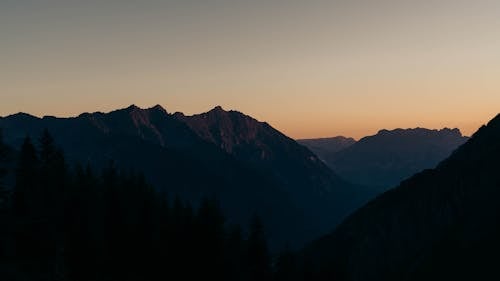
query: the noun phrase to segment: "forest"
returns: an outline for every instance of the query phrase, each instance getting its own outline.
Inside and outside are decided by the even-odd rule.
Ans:
[[[297,255],[287,248],[278,253],[271,253],[267,245],[265,230],[257,214],[246,226],[228,223],[216,199],[206,197],[200,202],[188,202],[174,194],[164,194],[155,190],[140,172],[118,170],[111,160],[103,171],[96,171],[88,165],[67,163],[63,153],[47,129],[42,134],[35,140],[28,135],[19,149],[9,147],[4,144],[0,134],[1,177],[0,196],[0,274],[4,280],[72,280],[76,281],[95,280],[194,280],[203,278],[213,280],[313,280],[312,272],[304,261],[298,262]]]

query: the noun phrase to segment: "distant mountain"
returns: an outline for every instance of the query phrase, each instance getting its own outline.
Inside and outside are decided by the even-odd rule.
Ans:
[[[447,159],[431,170],[426,170],[402,182],[400,186],[380,196],[352,215],[331,234],[316,241],[304,251],[322,274],[324,280],[498,280],[500,276],[498,269],[498,254],[500,250],[500,165],[500,114],[487,125],[483,126],[468,142],[460,147]]]
[[[341,176],[352,182],[369,186],[379,187],[383,190],[395,186],[406,178],[425,169],[433,168],[441,161],[447,157],[458,147],[467,141],[467,137],[463,136],[458,129],[450,129],[432,130],[421,128],[409,129],[381,130],[376,135],[365,137],[344,149],[332,154],[318,154],[327,164]]]
[[[353,138],[349,138],[341,136],[329,138],[305,139],[301,139],[297,140],[297,142],[307,147],[319,157],[324,161],[334,158],[335,154],[340,151],[356,143],[356,142]]]
[[[85,113],[73,118],[36,117],[21,113],[0,119],[0,128],[4,128],[6,143],[18,148],[26,134],[37,137],[44,128],[48,128],[71,162],[77,161],[90,164],[97,168],[105,167],[112,161],[121,169],[134,169],[144,172],[149,181],[159,189],[196,201],[205,196],[217,196],[230,220],[246,224],[255,212],[260,213],[269,232],[270,240],[277,246],[289,241],[293,244],[298,244],[328,231],[345,216],[373,195],[361,188],[346,183],[314,156],[310,151],[263,123],[237,112],[227,112],[218,107],[205,114],[187,117],[179,113],[170,114],[160,106],[147,109],[132,106],[108,113]]]

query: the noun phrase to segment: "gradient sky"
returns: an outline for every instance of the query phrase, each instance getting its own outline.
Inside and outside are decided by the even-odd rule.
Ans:
[[[107,111],[135,103],[140,106],[163,105],[169,112],[182,111],[188,114],[203,112],[217,105],[241,111],[267,122],[295,138],[343,135],[357,137],[372,134],[381,128],[412,127],[460,127],[464,133],[469,134],[500,112],[500,1],[424,0],[419,1],[389,0],[302,1],[296,0],[186,0],[170,1],[148,0],[0,0],[0,116],[22,111],[38,115],[72,116],[85,111]]]

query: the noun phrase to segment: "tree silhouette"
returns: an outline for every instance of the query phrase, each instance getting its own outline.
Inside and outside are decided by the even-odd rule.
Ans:
[[[94,176],[89,166],[85,170],[81,165],[77,165],[75,169],[74,183],[65,205],[65,246],[65,255],[67,268],[67,275],[70,280],[97,280],[96,272],[98,271],[99,250],[97,250],[99,242],[97,238],[99,228],[96,209],[101,209],[96,205],[97,185],[97,180]]]
[[[275,265],[274,276],[274,280],[279,281],[291,281],[298,280],[299,277],[298,272],[296,258],[294,254],[290,249],[288,244],[283,251],[279,255],[276,261]]]
[[[40,207],[37,198],[40,195],[37,178],[38,174],[38,165],[39,167],[37,152],[29,136],[27,136],[22,145],[20,153],[18,166],[16,172],[16,183],[13,196],[13,200],[14,212],[19,215],[28,215],[28,211],[38,211]]]
[[[46,129],[39,139],[39,153],[27,136],[19,152],[13,196],[13,203],[5,214],[0,214],[0,274],[6,268],[4,260],[15,267],[9,268],[14,280],[56,280],[89,281],[136,280],[153,281],[180,278],[186,280],[210,279],[221,280],[273,280],[273,270],[264,230],[259,216],[252,219],[247,240],[240,225],[227,226],[221,207],[216,199],[206,197],[199,202],[186,202],[178,195],[171,203],[165,194],[158,192],[149,184],[141,173],[130,171],[119,171],[112,161],[100,173],[96,173],[88,166],[77,165],[72,169],[67,168],[64,156]],[[279,257],[274,276],[283,281],[283,276],[292,276],[292,264],[287,253]]]
[[[64,217],[64,203],[67,195],[67,169],[64,156],[61,150],[56,147],[54,140],[46,128],[42,133],[39,139],[39,181],[43,210],[50,218],[50,220],[57,232],[61,232],[61,229]]]
[[[271,278],[270,257],[263,226],[260,218],[257,214],[252,219],[250,227],[250,231],[248,239],[247,260],[250,280],[270,280]]]
[[[228,239],[226,243],[226,262],[225,260],[226,268],[226,280],[237,280],[241,279],[242,274],[245,273],[244,263],[245,261],[245,246],[246,246],[243,235],[243,231],[240,225],[236,224],[231,226],[229,230]]]
[[[204,198],[198,211],[196,225],[197,229],[196,232],[197,252],[201,254],[197,255],[198,260],[197,262],[200,266],[200,273],[206,276],[212,276],[216,279],[223,279],[224,263],[224,255],[225,229],[224,225],[225,221],[217,201],[213,199]]]
[[[3,131],[4,130],[0,129],[0,211],[6,208],[8,203],[8,192],[4,179],[7,174],[7,170],[6,166],[7,160],[8,148],[5,144],[3,140]]]

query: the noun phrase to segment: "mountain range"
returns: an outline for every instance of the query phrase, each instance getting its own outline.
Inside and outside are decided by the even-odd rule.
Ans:
[[[37,117],[23,113],[0,118],[0,131],[8,147],[0,147],[2,175],[7,170],[9,175],[1,184],[10,184],[16,151],[28,135],[36,139],[47,128],[62,149],[70,166],[80,163],[87,164],[97,170],[111,165],[122,170],[142,172],[161,194],[183,198],[196,205],[204,198],[217,198],[229,222],[245,225],[256,213],[262,218],[273,252],[287,243],[295,249],[306,245],[297,255],[286,252],[278,258],[274,267],[297,275],[283,280],[338,280],[342,281],[415,280],[497,280],[500,276],[497,269],[500,246],[500,207],[497,202],[500,195],[500,114],[481,128],[470,138],[464,137],[458,129],[429,130],[420,128],[412,129],[381,130],[375,135],[356,141],[342,137],[327,139],[295,141],[267,124],[237,111],[226,111],[219,106],[203,114],[187,116],[179,112],[170,114],[161,106],[144,109],[133,106],[107,113],[85,113],[73,118]],[[356,183],[348,183],[343,176]],[[356,184],[368,182],[371,186]],[[391,183],[397,187],[389,189]]]
[[[27,135],[37,138],[44,129],[48,129],[63,150],[69,162],[88,164],[98,169],[110,165],[126,170],[130,169],[142,172],[156,188],[173,196],[177,194],[195,203],[205,196],[216,196],[230,221],[246,224],[254,213],[261,214],[271,242],[275,246],[282,246],[287,241],[292,245],[300,245],[306,241],[330,231],[348,214],[374,195],[373,191],[347,182],[342,179],[306,148],[268,125],[236,111],[226,111],[219,107],[201,115],[187,116],[181,113],[170,114],[160,105],[145,110],[133,105],[127,108],[105,113],[85,113],[73,118],[59,118],[48,116],[41,118],[22,113],[0,118],[0,126],[4,132],[5,142],[13,147],[19,147]]]
[[[300,140],[298,141],[307,146],[313,151],[331,168],[348,181],[359,184],[374,187],[383,190],[394,187],[403,180],[425,169],[433,168],[441,161],[450,155],[454,150],[467,141],[468,137],[463,136],[459,129],[449,129],[433,130],[421,128],[408,129],[381,130],[375,135],[365,137],[356,142],[352,139],[340,137],[330,139]]]
[[[497,280],[499,276],[498,271],[498,253],[500,249],[500,206],[498,202],[500,195],[500,175],[499,170],[500,148],[500,114],[485,126],[481,127],[465,144],[461,146],[435,168],[423,171],[405,180],[396,188],[381,195],[350,216],[331,234],[317,240],[307,247],[303,254],[317,267],[322,280]]]

